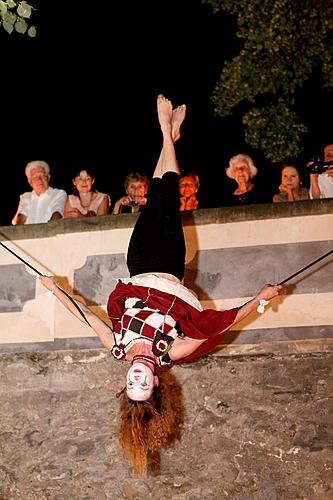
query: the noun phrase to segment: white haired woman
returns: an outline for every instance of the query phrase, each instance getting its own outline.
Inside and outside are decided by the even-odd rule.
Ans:
[[[265,202],[266,201],[261,194],[255,184],[250,181],[257,175],[257,168],[254,164],[252,159],[249,155],[243,154],[239,154],[232,157],[229,161],[229,165],[226,170],[226,175],[237,183],[236,189],[231,193],[227,194],[225,199],[223,201],[223,205],[231,206],[242,205],[246,205]]]

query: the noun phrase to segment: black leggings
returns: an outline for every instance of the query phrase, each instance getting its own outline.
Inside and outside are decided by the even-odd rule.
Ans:
[[[182,280],[184,275],[185,257],[185,243],[181,220],[179,186],[179,175],[174,172],[166,172],[162,178],[153,178],[149,188],[147,203],[140,214],[132,233],[128,248],[127,261],[130,276],[145,273],[163,272],[171,274]]]

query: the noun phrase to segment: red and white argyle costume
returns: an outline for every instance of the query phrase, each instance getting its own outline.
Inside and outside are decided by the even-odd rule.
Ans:
[[[115,288],[109,297],[107,307],[108,314],[116,332],[121,332],[122,317],[125,311],[125,300],[132,297],[139,299],[151,309],[155,309],[166,315],[170,315],[177,324],[179,328],[185,336],[195,339],[207,339],[193,353],[173,362],[177,364],[191,361],[198,358],[218,345],[226,335],[237,314],[239,307],[224,311],[218,311],[211,309],[199,310],[181,298],[176,295],[159,290],[151,287],[139,286],[119,281]],[[115,341],[117,344],[117,339],[115,335]]]

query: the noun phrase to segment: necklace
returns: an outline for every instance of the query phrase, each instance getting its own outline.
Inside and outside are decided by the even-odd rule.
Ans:
[[[137,360],[141,360],[140,359],[150,363],[154,365],[155,368],[156,363],[154,359],[151,356],[140,354],[138,355],[133,356],[132,363]]]

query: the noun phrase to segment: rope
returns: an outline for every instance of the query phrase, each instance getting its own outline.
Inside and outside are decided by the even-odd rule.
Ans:
[[[44,276],[43,274],[22,258],[0,241],[0,245],[22,262],[40,276]],[[63,293],[65,294],[68,299],[69,299],[79,312],[82,317],[86,323],[90,326],[91,326],[82,310],[81,309],[70,295],[58,285],[56,284],[57,288]]]
[[[333,253],[333,250],[330,250],[330,251],[318,258],[304,267],[286,278],[282,281],[277,284],[282,285],[304,271],[317,263],[325,258],[329,255]]]
[[[326,253],[294,273],[277,284],[282,285],[306,270],[333,253],[333,249]],[[41,273],[29,263],[22,258],[0,241],[0,245],[30,268],[37,274],[40,276],[44,275]],[[59,290],[64,293],[67,297],[74,305],[87,324],[91,326],[85,316],[83,312],[71,296],[60,287],[56,285]]]

